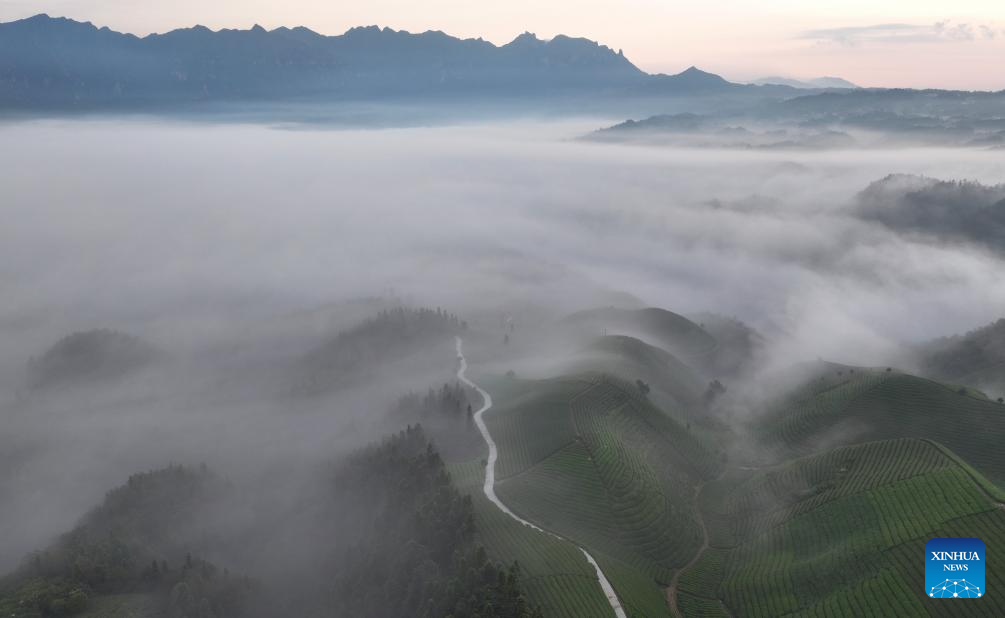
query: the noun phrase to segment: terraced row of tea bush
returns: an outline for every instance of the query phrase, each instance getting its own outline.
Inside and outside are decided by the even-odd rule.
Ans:
[[[642,618],[668,616],[669,612],[665,592],[662,588],[653,585],[652,579],[646,576],[639,571],[618,560],[597,552],[594,556],[608,579],[619,595],[619,599],[628,616],[632,618]]]
[[[478,461],[449,465],[452,477],[460,490],[470,494],[475,508],[477,539],[485,548],[490,557],[505,564],[515,561],[520,565],[523,585],[530,603],[541,607],[545,616],[567,618],[611,617],[613,612],[601,589],[594,570],[580,550],[570,543],[520,524],[502,512],[483,495],[484,466]]]
[[[718,464],[714,453],[632,391],[632,387],[604,377],[565,404],[573,419],[577,440],[526,472],[501,482],[497,490],[506,502],[535,522],[562,527],[558,531],[598,550],[645,569],[654,576],[687,562],[700,543],[701,533],[690,506],[698,480],[711,475]],[[500,442],[500,451],[507,447]]]
[[[496,479],[503,479],[527,470],[547,457],[557,452],[575,440],[575,431],[569,412],[569,402],[589,385],[589,381],[573,378],[535,381],[520,380],[521,391],[510,397],[496,399],[494,407],[486,413],[484,419],[493,438],[499,447],[496,468]]]
[[[834,449],[822,455],[802,459],[755,474],[722,496],[714,508],[704,505],[712,520],[728,522],[728,529],[714,525],[713,545],[731,546],[767,529],[836,499],[937,470],[956,467],[955,461],[928,442],[915,439],[899,439]]]
[[[662,590],[677,569],[688,562],[701,545],[702,535],[692,504],[698,483],[717,474],[721,461],[713,448],[661,412],[631,385],[608,376],[595,376],[594,382],[561,404],[574,432],[574,440],[528,469],[499,481],[495,490],[502,500],[519,515],[588,549],[599,561],[615,567],[611,580],[626,607],[640,607],[639,615],[652,615],[653,606],[667,610]],[[496,417],[491,426],[501,427],[528,412],[507,404],[488,413]],[[545,441],[539,436],[502,432],[496,440],[501,454],[510,448],[510,440]],[[538,408],[536,413],[554,415],[560,411]],[[521,427],[532,426],[524,415]],[[528,396],[525,401],[544,401]],[[510,419],[499,418],[513,413]]]
[[[903,374],[880,372],[859,372],[858,376],[838,386],[793,404],[767,419],[761,434],[770,443],[781,444],[796,453],[811,453],[823,446],[906,437],[926,438],[937,441],[952,450],[1000,487],[1005,487],[1005,457],[1001,457],[1000,436],[1005,435],[1005,406],[965,387],[952,387],[926,379]]]
[[[905,581],[913,583],[909,592],[917,598],[928,614],[933,616],[998,617],[1005,615],[1005,604],[1000,593],[1005,587],[1005,571],[996,565],[1005,564],[1005,512],[1001,508],[951,520],[931,533],[930,537],[951,538],[981,538],[986,544],[986,588],[989,592],[988,596],[973,603],[934,602],[926,597],[924,587],[924,562],[918,558],[924,553],[926,539],[917,539],[899,546],[887,554],[886,559]]]
[[[893,440],[838,449],[767,470],[748,472],[711,483],[700,499],[714,546],[680,578],[680,608],[692,615],[707,615],[712,601],[721,600],[735,615],[754,616],[806,615],[813,616],[923,615],[934,606],[920,596],[923,579],[900,564],[909,552],[916,564],[923,565],[923,542],[935,536],[972,536],[996,539],[1005,535],[1005,514],[966,469],[935,445],[922,440]],[[1005,603],[989,601],[1002,616]],[[690,596],[708,601],[702,605]]]
[[[682,423],[697,415],[701,404],[705,386],[693,369],[666,351],[635,338],[622,335],[609,335],[597,339],[586,349],[587,355],[581,363],[584,368],[597,373],[607,373],[644,380],[652,389],[649,397],[660,406],[661,410]]]

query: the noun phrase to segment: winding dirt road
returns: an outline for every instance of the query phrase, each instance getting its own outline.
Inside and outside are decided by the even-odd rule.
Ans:
[[[461,337],[456,337],[456,350],[459,363],[457,378],[463,383],[478,392],[483,397],[483,404],[474,415],[475,422],[489,449],[489,454],[487,459],[483,489],[485,496],[503,512],[510,517],[525,526],[568,542],[571,540],[545,530],[513,513],[497,496],[494,489],[495,481],[495,466],[498,456],[498,450],[483,418],[484,413],[492,407],[492,397],[484,390],[466,377],[467,361],[463,354],[463,343]],[[584,548],[577,546],[595,570],[600,585],[617,618],[628,618],[612,586],[593,557]]]

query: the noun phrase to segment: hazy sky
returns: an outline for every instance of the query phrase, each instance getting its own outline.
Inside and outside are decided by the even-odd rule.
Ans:
[[[0,20],[6,21],[42,12],[67,16],[141,34],[201,23],[210,27],[247,27],[257,22],[266,27],[304,25],[326,34],[339,34],[351,26],[375,24],[413,31],[437,29],[463,37],[480,37],[503,44],[525,30],[546,38],[559,33],[589,37],[624,51],[639,67],[652,72],[677,72],[693,64],[738,80],[774,75],[798,77],[841,76],[864,85],[993,89],[1005,89],[1005,2],[998,0],[818,0],[810,3],[803,0],[706,0],[700,3],[665,0],[432,0],[372,0],[348,2],[339,0],[177,0],[168,3],[145,0],[0,0]]]

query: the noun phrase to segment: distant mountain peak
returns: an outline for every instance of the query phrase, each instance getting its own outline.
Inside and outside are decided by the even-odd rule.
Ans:
[[[359,26],[353,27],[346,31],[343,36],[366,35],[373,35],[380,34],[390,29],[386,28],[382,28],[376,25],[370,25],[366,26]]]
[[[675,75],[669,76],[670,79],[685,84],[705,86],[713,86],[730,85],[730,83],[719,75],[702,70],[693,65],[685,70]]]
[[[803,89],[856,89],[860,86],[842,78],[829,76],[803,80],[790,78],[779,76],[771,76],[757,79],[750,82],[751,84],[760,85],[777,85]]]
[[[538,38],[536,34],[526,31],[519,35],[503,47],[536,47],[545,44],[545,41]]]
[[[92,24],[42,14],[19,22],[0,23],[0,57],[4,62],[3,86],[0,90],[0,108],[52,108],[225,100],[276,100],[301,97],[325,97],[340,100],[441,94],[531,96],[560,92],[608,95],[612,93],[645,90],[687,95],[741,87],[692,66],[680,76],[653,76],[642,71],[620,52],[588,38],[558,35],[546,41],[527,31],[501,46],[478,39],[461,39],[434,29],[419,34],[372,25],[351,28],[341,35],[325,36],[303,27],[267,29],[258,23],[248,29],[212,30],[201,25],[142,37],[96,28]]]

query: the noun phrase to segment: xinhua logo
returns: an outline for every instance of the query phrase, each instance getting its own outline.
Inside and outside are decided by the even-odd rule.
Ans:
[[[936,538],[928,541],[925,550],[926,561],[925,576],[926,595],[932,598],[979,598],[985,596],[985,545],[982,540],[973,538],[958,539],[954,538]]]

